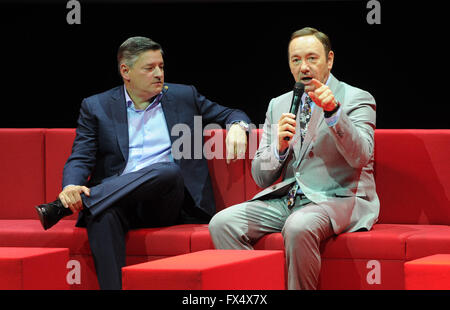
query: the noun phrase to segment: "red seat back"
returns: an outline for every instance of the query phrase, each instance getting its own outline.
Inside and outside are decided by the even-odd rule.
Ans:
[[[380,199],[380,210],[379,223],[420,224],[450,224],[450,130],[417,130],[407,129],[379,130],[375,131],[375,173],[377,192]]]
[[[45,199],[44,149],[44,129],[0,129],[0,169],[1,173],[0,184],[1,189],[0,202],[0,219],[38,219],[34,206],[43,203]]]

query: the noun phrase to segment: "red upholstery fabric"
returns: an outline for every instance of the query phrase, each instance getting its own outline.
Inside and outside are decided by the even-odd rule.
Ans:
[[[150,228],[134,230],[130,231],[127,236],[127,255],[147,255],[170,256],[188,253],[191,251],[191,235],[197,231],[206,229],[207,225],[201,224],[184,224],[182,225],[178,225],[159,228]]]
[[[205,229],[194,232],[191,236],[191,252],[195,252],[204,250],[213,249],[215,248],[210,235],[209,231],[206,226],[206,228]]]
[[[226,162],[226,150],[225,146],[226,132],[225,130],[207,130],[205,133],[205,155],[207,158],[211,158],[208,162],[208,166],[213,188],[216,205],[216,211],[219,211],[225,208],[243,201],[245,200],[244,182],[245,177],[244,170],[244,160],[237,160],[228,164]]]
[[[408,239],[415,234],[424,231],[434,231],[445,230],[447,226],[417,225],[391,224],[375,224],[372,230],[341,234],[324,242],[322,250],[322,254],[324,258],[331,258],[335,259],[342,258],[375,259],[388,259],[393,260],[406,259],[406,252]]]
[[[429,229],[420,231],[409,237],[407,241],[406,256],[407,260],[417,259],[418,258],[435,254],[450,254],[450,226],[436,226],[435,229]]]
[[[44,202],[45,187],[44,162],[44,129],[0,129],[0,170],[2,174],[0,181],[1,192],[0,199],[0,219],[38,219],[37,214],[33,207]]]
[[[404,290],[404,283],[403,260],[388,260],[382,259],[378,260],[353,258],[351,259],[342,259],[324,258],[322,261],[318,289],[321,290]]]
[[[38,220],[2,220],[0,223],[0,246],[19,247],[50,247],[55,248],[62,247],[69,248],[71,254],[90,254],[90,249],[86,229],[75,227],[75,220],[63,220],[47,231],[43,230]],[[206,225],[202,224],[186,224],[160,228],[151,228],[132,230],[127,234],[127,255],[132,256],[169,256],[187,253],[191,252],[191,234],[196,231],[206,229]]]
[[[450,224],[450,214],[449,210],[450,202],[450,165],[449,161],[450,147],[450,130],[375,130],[375,171],[377,191],[381,203],[379,223],[428,224]]]
[[[37,247],[60,248],[68,248],[71,254],[90,254],[90,249],[87,237],[87,233],[85,229],[75,227],[75,220],[63,220],[47,231],[43,229],[39,220],[0,220],[0,246],[7,247]]]
[[[240,289],[248,290],[271,289],[284,289],[285,285],[284,270],[284,256],[282,251],[207,250],[168,258],[123,268],[123,289],[174,289],[178,290],[197,289],[221,290]]]
[[[450,290],[450,254],[437,254],[435,255],[429,256],[407,262],[404,266],[405,274],[405,288],[409,290]]]
[[[46,194],[45,199],[47,203],[55,200],[62,189],[62,174],[64,165],[71,153],[72,146],[75,136],[75,129],[70,128],[68,129],[47,129],[45,133],[45,163],[46,161],[45,169],[46,175],[45,182]],[[65,219],[77,219],[77,215],[73,214]]]
[[[69,256],[67,249],[31,248],[0,247],[0,289],[11,289],[15,290],[20,289],[32,290],[43,289],[69,289],[66,279],[66,265]]]

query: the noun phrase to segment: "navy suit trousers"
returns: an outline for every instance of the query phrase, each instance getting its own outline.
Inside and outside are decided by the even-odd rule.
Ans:
[[[82,195],[85,210],[83,211],[91,250],[93,256],[99,284],[101,289],[121,289],[122,285],[121,268],[125,266],[126,253],[125,236],[128,231],[135,228],[168,226],[176,224],[184,201],[184,182],[177,164],[171,162],[155,163],[141,170],[124,175],[110,178],[98,185],[90,188],[90,197]]]

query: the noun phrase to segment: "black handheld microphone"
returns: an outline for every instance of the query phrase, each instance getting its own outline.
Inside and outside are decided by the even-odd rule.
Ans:
[[[301,100],[301,98],[304,92],[304,88],[305,86],[304,84],[300,82],[296,82],[294,86],[293,92],[293,96],[290,111],[291,114],[297,115]],[[289,137],[285,137],[284,140],[289,141],[290,138]]]

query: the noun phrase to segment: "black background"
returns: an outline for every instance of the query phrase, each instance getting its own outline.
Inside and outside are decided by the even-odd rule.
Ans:
[[[193,84],[206,97],[221,104],[245,110],[255,124],[262,124],[269,100],[292,89],[294,81],[290,73],[287,60],[287,45],[291,33],[305,26],[316,27],[330,36],[335,57],[332,73],[340,80],[368,91],[374,96],[377,102],[377,128],[448,128],[450,115],[445,111],[450,99],[447,83],[448,39],[444,2],[381,1],[381,25],[369,25],[366,20],[368,12],[367,1],[187,1],[107,1],[81,1],[81,25],[69,25],[66,21],[67,10],[65,0],[41,2],[15,0],[0,3],[1,59],[1,108],[0,127],[75,127],[81,102],[83,98],[119,85],[121,80],[117,72],[116,56],[117,48],[126,38],[136,35],[148,36],[162,45],[165,53],[166,82]]]

